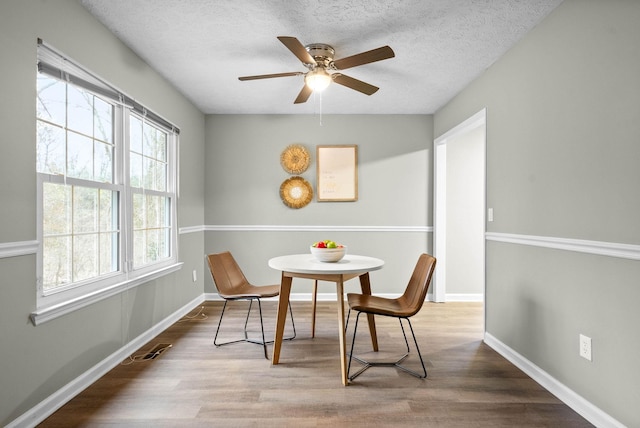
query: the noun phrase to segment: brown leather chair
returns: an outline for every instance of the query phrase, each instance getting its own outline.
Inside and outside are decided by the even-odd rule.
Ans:
[[[231,253],[229,251],[220,253],[207,255],[207,259],[211,274],[218,293],[224,300],[224,305],[221,313],[214,340],[214,345],[219,346],[241,342],[248,342],[262,345],[264,350],[264,356],[268,359],[266,344],[273,341],[265,341],[264,329],[261,304],[260,299],[278,296],[280,291],[280,284],[261,286],[256,286],[249,283]],[[244,338],[221,343],[216,342],[226,307],[228,302],[237,300],[249,300],[249,306],[244,326]],[[262,337],[262,341],[249,339],[247,333],[247,326],[252,306],[254,299],[258,304]],[[296,334],[291,307],[289,304],[289,310],[293,328],[293,336],[284,339],[289,340],[295,338]]]
[[[350,381],[354,379],[372,366],[394,366],[410,374],[420,378],[427,378],[427,373],[411,323],[409,318],[419,312],[423,305],[429,287],[436,263],[436,259],[428,254],[421,254],[404,293],[398,298],[392,299],[369,295],[350,293],[347,296],[349,307],[349,312],[347,323],[352,310],[358,312],[355,323],[347,374]],[[406,346],[406,353],[399,359],[392,362],[369,362],[353,355],[359,317],[361,313],[371,314],[398,318],[403,334]],[[410,328],[418,355],[424,372],[420,373],[399,365],[410,353],[409,345],[402,320],[406,320]],[[350,375],[350,370],[352,358],[365,365],[355,375]]]

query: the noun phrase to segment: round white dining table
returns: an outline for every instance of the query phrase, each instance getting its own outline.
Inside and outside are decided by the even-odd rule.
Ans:
[[[371,294],[369,272],[381,269],[385,263],[382,259],[357,255],[347,255],[341,260],[337,262],[320,262],[311,254],[297,254],[276,257],[269,260],[268,265],[272,268],[282,272],[273,351],[272,356],[272,365],[277,365],[279,361],[287,311],[293,278],[302,278],[336,283],[336,288],[342,384],[348,386],[345,332],[344,282],[359,277],[361,288],[363,294]],[[375,322],[373,315],[368,314],[369,328],[374,352],[378,350]]]

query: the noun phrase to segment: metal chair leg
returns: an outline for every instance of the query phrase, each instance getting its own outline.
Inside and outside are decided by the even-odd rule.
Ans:
[[[359,317],[362,312],[358,311],[356,318],[348,364],[347,376],[349,380],[353,380],[369,368],[375,366],[394,366],[409,374],[419,378],[427,378],[427,373],[426,368],[421,354],[419,348],[416,337],[409,318],[404,318],[398,317],[403,334],[406,346],[406,353],[396,361],[386,362],[370,362],[358,357],[353,354],[355,343]],[[410,349],[402,319],[405,319],[408,323],[411,331],[418,356],[423,370],[423,374],[407,368],[399,364],[409,356]],[[363,364],[362,368],[354,374],[350,376],[350,370],[352,359],[354,359]]]
[[[404,371],[410,374],[419,378],[427,378],[427,372],[417,341],[412,325],[409,318],[403,318],[408,322],[413,338],[416,349],[423,371],[423,373],[421,374],[415,371],[409,369],[399,364],[404,358],[403,358],[396,363],[395,366]],[[405,337],[405,341],[407,345],[407,356],[409,351],[409,347],[407,339],[405,334],[404,327],[402,327],[403,333]],[[401,326],[402,326],[402,318],[399,318]]]
[[[291,303],[289,301],[289,311],[292,324],[293,332],[293,336],[292,336],[288,338],[284,338],[284,340],[294,340],[297,334],[295,326],[295,324],[292,311]]]
[[[221,313],[216,331],[216,333],[214,337],[214,345],[219,346],[225,345],[225,344],[238,342],[238,341],[223,343],[219,344],[217,343],[217,339],[221,324],[223,318],[227,303],[227,301],[225,300]]]
[[[243,339],[234,340],[221,343],[217,343],[217,339],[222,321],[228,301],[227,299],[224,302],[214,339],[214,345],[217,347],[240,342],[247,342],[262,345],[264,350],[264,355],[267,360],[268,356],[266,345],[274,342],[272,341],[266,341],[265,336],[263,319],[261,306],[261,302],[259,298],[254,299],[249,299],[249,306],[245,320],[243,331],[244,337]],[[248,338],[247,329],[252,307],[253,300],[257,300],[258,302],[260,321],[262,341]],[[293,335],[282,340],[293,340],[297,334],[291,306],[289,302],[289,310],[293,331]]]

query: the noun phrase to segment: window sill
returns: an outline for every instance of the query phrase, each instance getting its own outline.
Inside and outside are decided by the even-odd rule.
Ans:
[[[70,313],[79,309],[95,303],[137,286],[177,271],[182,268],[183,263],[179,262],[139,277],[116,284],[91,294],[52,306],[36,310],[30,314],[31,322],[36,326]]]

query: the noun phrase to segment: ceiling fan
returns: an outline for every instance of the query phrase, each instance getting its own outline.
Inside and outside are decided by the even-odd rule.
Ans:
[[[303,45],[296,37],[280,36],[278,38],[302,63],[310,71],[304,72],[290,72],[238,77],[242,81],[305,75],[305,84],[295,100],[294,104],[306,102],[314,90],[320,91],[326,88],[332,81],[339,84],[368,95],[375,93],[379,88],[341,73],[338,71],[358,66],[395,57],[394,52],[389,46],[385,46],[340,59],[334,60],[335,49],[330,45],[318,43]]]

